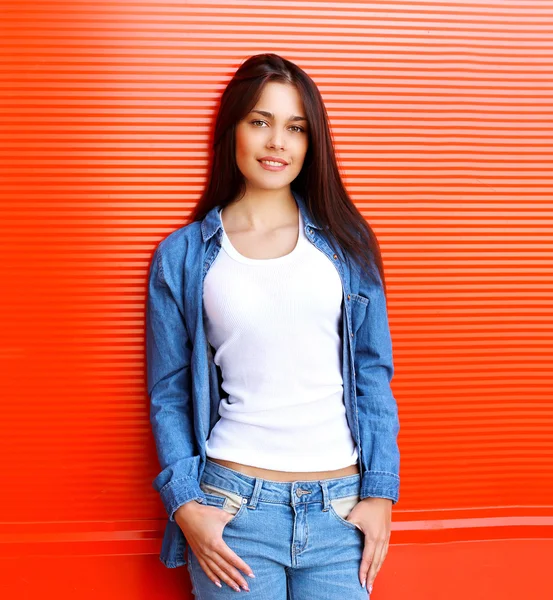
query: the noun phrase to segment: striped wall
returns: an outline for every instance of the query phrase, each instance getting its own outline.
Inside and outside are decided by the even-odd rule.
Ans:
[[[242,60],[256,52],[276,52],[302,66],[318,84],[327,106],[344,180],[355,202],[378,235],[384,257],[396,371],[393,387],[400,409],[401,499],[394,511],[390,552],[375,584],[374,598],[459,598],[470,592],[483,598],[544,598],[553,593],[544,557],[552,554],[553,510],[553,1],[283,1],[49,1],[0,2],[1,77],[0,82],[0,250],[3,257],[0,277],[1,479],[0,568],[9,598],[28,598],[54,589],[57,598],[128,597],[191,598],[184,570],[168,571],[157,561],[166,514],[150,483],[159,470],[149,426],[144,363],[144,314],[146,275],[153,248],[161,238],[185,223],[204,185],[208,159],[208,135],[218,97]]]

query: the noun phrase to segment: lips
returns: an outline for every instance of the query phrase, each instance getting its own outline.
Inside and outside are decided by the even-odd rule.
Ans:
[[[281,164],[286,165],[289,163],[282,158],[267,156],[259,158],[258,160],[259,162],[264,161],[269,161],[281,163]]]

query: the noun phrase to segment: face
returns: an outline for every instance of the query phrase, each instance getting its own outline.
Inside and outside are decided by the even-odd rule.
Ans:
[[[294,86],[287,84],[270,82],[265,85],[259,100],[252,110],[236,127],[236,159],[238,167],[245,178],[248,189],[274,190],[289,186],[301,170],[308,147],[308,120],[297,120],[293,117],[306,117],[300,95]],[[264,157],[272,157],[285,161],[285,166],[264,165],[259,161]]]

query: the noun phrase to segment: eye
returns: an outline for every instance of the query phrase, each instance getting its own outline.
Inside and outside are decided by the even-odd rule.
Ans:
[[[292,129],[296,129],[298,133],[299,132],[303,132],[304,130],[302,127],[293,125],[295,126],[291,126]],[[254,125],[257,123],[261,123],[265,124],[266,122],[262,120],[254,120],[250,122],[252,123],[250,124]]]

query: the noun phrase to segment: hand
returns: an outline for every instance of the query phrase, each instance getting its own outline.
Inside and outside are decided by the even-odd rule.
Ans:
[[[235,590],[240,592],[238,585],[242,586],[244,590],[249,591],[247,583],[237,568],[245,571],[248,575],[252,573],[252,569],[224,542],[222,535],[225,526],[234,516],[220,508],[213,506],[203,505],[193,500],[179,507],[174,514],[175,520],[181,529],[206,575],[218,586],[222,588],[219,578]]]
[[[359,574],[360,581],[363,586],[366,581],[368,592],[371,593],[373,583],[385,559],[388,549],[391,532],[391,514],[392,500],[386,498],[370,497],[362,500],[354,507],[346,519],[358,527],[365,535],[365,544]]]

